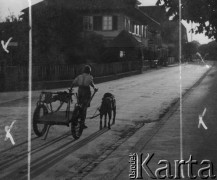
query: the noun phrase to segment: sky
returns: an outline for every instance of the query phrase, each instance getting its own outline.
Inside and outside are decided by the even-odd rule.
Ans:
[[[18,15],[21,10],[27,7],[28,7],[28,0],[4,0],[0,0],[0,20],[5,19],[3,18],[10,14]],[[213,41],[209,39],[203,34],[193,34],[192,36],[190,32],[189,34],[191,27],[191,25],[186,23],[187,22],[183,22],[183,23],[187,29],[188,35],[188,39],[189,41],[194,40],[198,41],[201,44],[205,44],[211,41]],[[138,0],[143,4],[141,5],[148,6],[155,5],[155,4],[157,0]],[[29,0],[33,4],[40,2],[42,0]]]

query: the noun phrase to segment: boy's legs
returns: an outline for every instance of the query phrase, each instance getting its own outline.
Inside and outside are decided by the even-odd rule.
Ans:
[[[89,101],[91,97],[91,92],[89,87],[79,87],[78,92],[78,99],[80,104],[82,104],[82,115],[81,119],[83,123],[84,128],[88,128],[87,127],[85,124],[86,115],[87,111],[87,107],[89,107]]]

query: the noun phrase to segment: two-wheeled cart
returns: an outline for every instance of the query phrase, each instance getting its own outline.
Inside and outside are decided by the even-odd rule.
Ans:
[[[83,109],[85,105],[77,103],[75,105],[73,110],[71,110],[71,106],[73,102],[73,100],[72,96],[78,97],[76,93],[72,93],[72,89],[69,89],[67,93],[67,91],[55,92],[41,92],[39,99],[37,103],[36,108],[33,115],[33,129],[36,135],[39,137],[43,136],[46,132],[45,138],[43,139],[46,139],[50,128],[52,125],[65,125],[69,127],[71,122],[71,131],[72,135],[76,140],[80,137],[82,133],[84,128],[82,120],[82,115]],[[92,96],[90,101],[91,101],[96,92],[97,91],[95,91]]]

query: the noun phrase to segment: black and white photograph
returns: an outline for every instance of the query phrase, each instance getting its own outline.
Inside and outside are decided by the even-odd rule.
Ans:
[[[217,1],[213,0],[0,0],[0,180],[121,180],[142,179],[146,180],[159,179],[217,179],[217,145],[215,141],[217,135]]]

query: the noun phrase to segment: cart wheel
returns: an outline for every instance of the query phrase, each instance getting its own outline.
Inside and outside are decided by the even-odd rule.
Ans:
[[[35,133],[38,137],[40,137],[44,135],[47,129],[48,125],[46,124],[42,124],[37,122],[41,117],[49,113],[48,112],[48,111],[45,105],[38,105],[35,110],[33,116],[33,129]]]
[[[71,131],[72,135],[75,139],[79,139],[82,134],[83,130],[83,125],[81,119],[81,114],[80,107],[78,106],[74,109],[73,113],[71,125]]]

